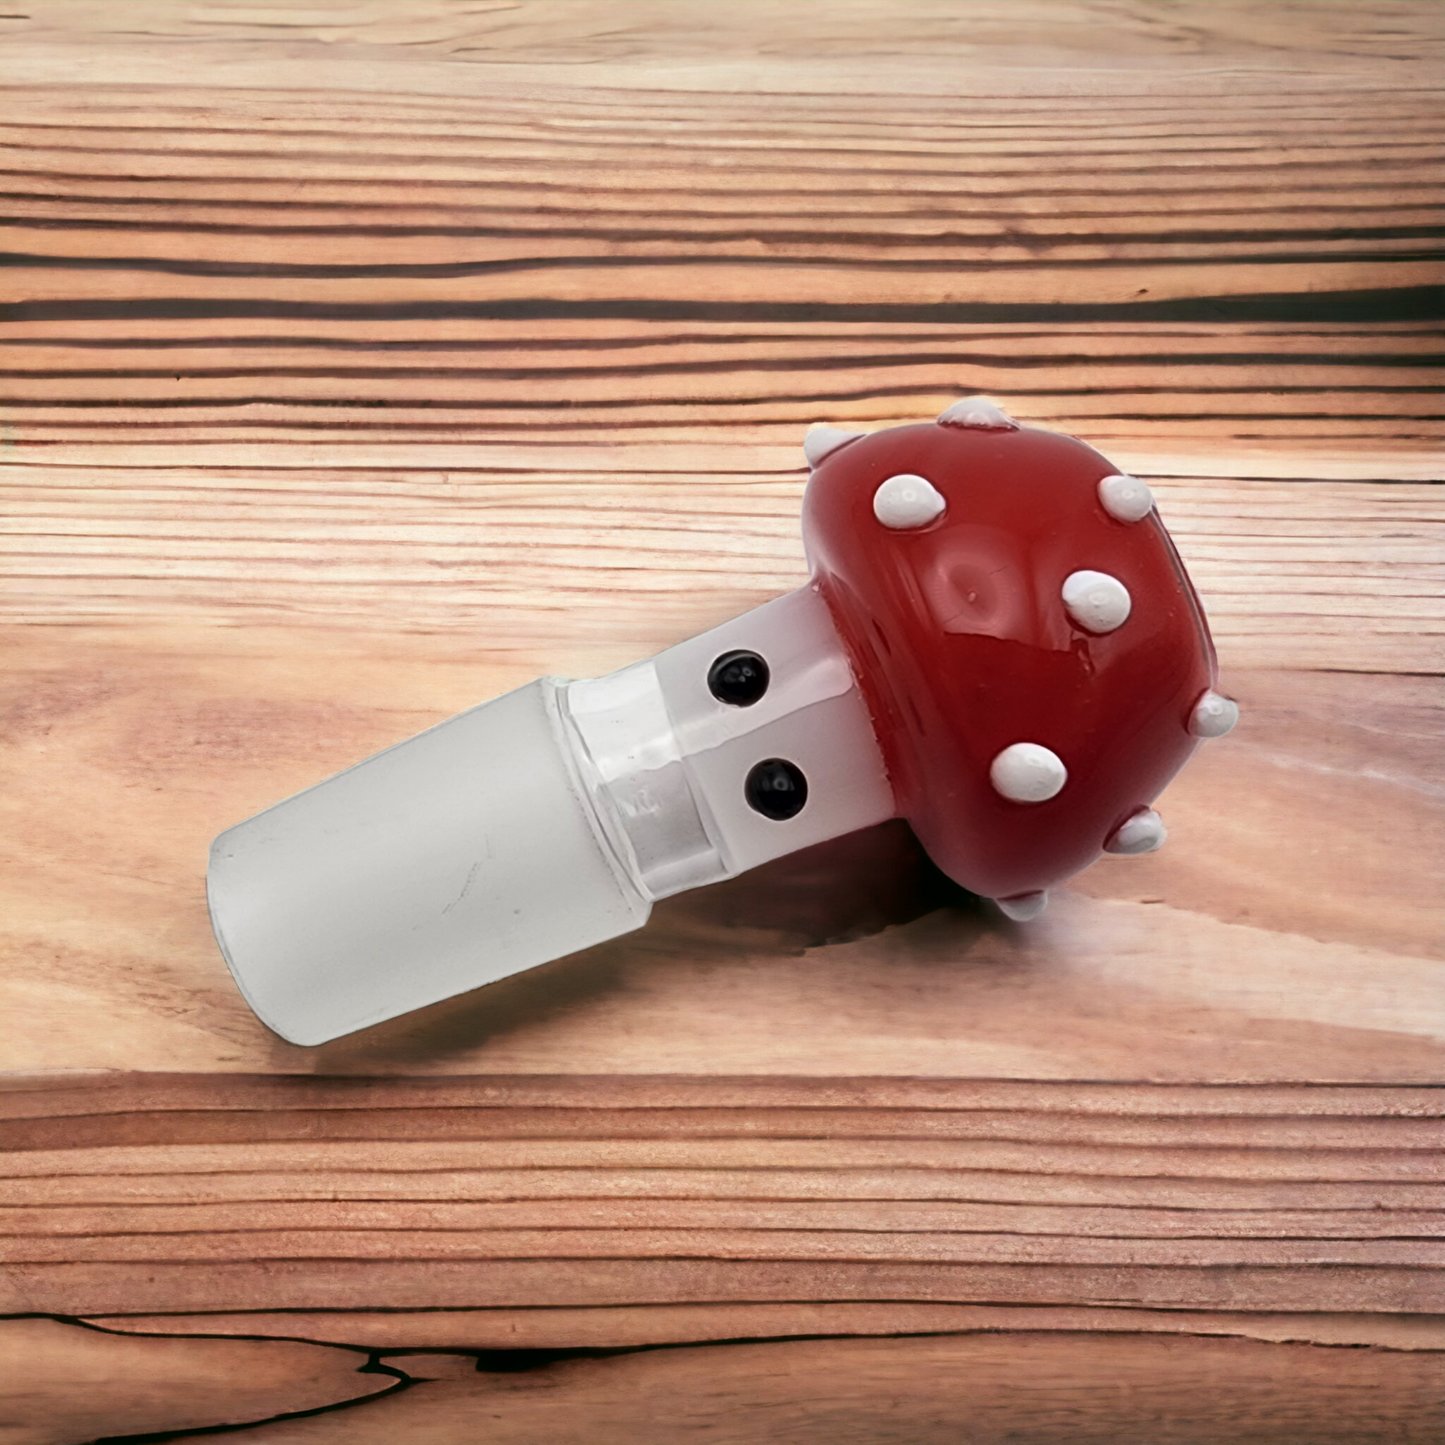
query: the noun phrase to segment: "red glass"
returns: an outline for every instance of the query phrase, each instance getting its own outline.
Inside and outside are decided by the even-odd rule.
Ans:
[[[815,468],[804,498],[803,529],[810,565],[857,668],[901,810],[936,863],[960,884],[984,896],[1006,898],[1054,885],[1094,862],[1121,823],[1154,800],[1197,746],[1188,724],[1194,704],[1217,680],[1214,651],[1198,599],[1157,513],[1130,524],[1105,511],[1096,484],[1118,469],[1080,440],[1029,428],[989,429],[934,423],[893,428],[842,445]],[[1011,802],[992,787],[989,766],[1000,751],[1019,741],[1042,744],[1063,759],[1069,777],[1057,796],[1040,803]],[[1073,622],[1060,597],[1065,578],[1087,568],[1122,581],[1132,600],[1130,616],[1117,630],[1096,636]],[[946,512],[921,529],[892,530],[875,519],[872,499],[880,483],[901,472],[922,475],[946,498]]]

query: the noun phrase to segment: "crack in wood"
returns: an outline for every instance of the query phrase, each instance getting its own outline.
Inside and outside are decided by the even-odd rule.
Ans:
[[[402,1349],[322,1342],[299,1336],[185,1333],[175,1334],[153,1329],[130,1333],[74,1316],[54,1314],[28,1314],[2,1317],[7,1320],[45,1320],[130,1341],[197,1340],[294,1344],[365,1355],[355,1373],[388,1376],[395,1383],[372,1394],[228,1422],[195,1424],[174,1428],[155,1428],[91,1436],[87,1445],[161,1445],[165,1442],[237,1434],[287,1422],[332,1415],[391,1398],[418,1387],[462,1393],[458,1401],[464,1405],[472,1399],[463,1383],[468,1376],[479,1379],[478,1385],[500,1420],[514,1412],[526,1417],[535,1398],[545,1399],[555,1390],[586,1393],[589,1380],[600,1381],[604,1396],[617,1393],[605,1384],[605,1376],[577,1376],[574,1371],[549,1380],[551,1373],[575,1364],[593,1364],[614,1369],[623,1362],[672,1355],[681,1362],[684,1380],[689,1374],[722,1379],[728,1376],[705,1363],[721,1347],[740,1351],[747,1360],[744,1369],[755,1382],[759,1371],[753,1352],[760,1346],[769,1353],[763,1358],[785,1361],[795,1357],[797,1349],[820,1345],[847,1348],[858,1343],[856,1339],[831,1333],[796,1333],[783,1337],[732,1336],[703,1342],[675,1341],[637,1346],[603,1347],[488,1349],[451,1349],[433,1344],[424,1348]],[[892,1344],[931,1342],[935,1348],[966,1347],[969,1339],[1007,1344],[1008,1331],[978,1329],[970,1330],[900,1330],[873,1335],[871,1348],[887,1350]],[[1381,1420],[1388,1416],[1405,1432],[1392,1438],[1416,1440],[1415,1428],[1426,1420],[1416,1405],[1406,1408],[1403,1400],[1383,1405]],[[1381,1355],[1382,1346],[1343,1342],[1311,1342],[1304,1348],[1337,1350],[1342,1347],[1368,1358]],[[349,1439],[371,1416],[370,1411],[350,1416]],[[1199,1340],[1203,1348],[1213,1349],[1220,1341],[1186,1330],[1183,1337]],[[394,1423],[366,1439],[396,1438]],[[759,1389],[756,1383],[745,1385],[738,1404],[747,1409],[749,1391]],[[1416,1398],[1421,1380],[1429,1393],[1429,1372],[1410,1383]],[[429,1361],[454,1361],[462,1370],[442,1366],[440,1373]],[[529,1379],[540,1379],[545,1393],[537,1398]],[[74,1442],[75,1436],[57,1432],[44,1438]],[[1114,1343],[1127,1347],[1128,1331],[1118,1331]],[[1266,1347],[1287,1354],[1298,1346],[1280,1345]],[[763,1378],[775,1373],[769,1366],[762,1365]],[[1134,1337],[1145,1343],[1149,1335],[1139,1331]],[[524,1386],[523,1394],[518,1395],[512,1381]],[[1068,1349],[1068,1337],[1060,1336],[1057,1341]],[[1281,1440],[1297,1438],[1291,1434],[1276,1437]],[[446,1439],[473,1438],[447,1434]],[[1113,1395],[1104,1387],[1095,1393]],[[395,1412],[385,1415],[395,1422]],[[1021,1346],[1029,1336],[1020,1335]]]
[[[395,1382],[386,1388],[366,1394],[238,1421],[218,1421],[176,1427],[112,1433],[92,1437],[85,1445],[157,1445],[174,1440],[230,1434],[272,1424],[324,1415],[399,1393],[419,1381],[385,1361],[382,1350],[274,1335],[168,1334],[162,1331],[122,1331],[73,1315],[39,1312],[0,1315],[0,1341],[4,1341],[4,1322],[45,1320],[108,1337],[126,1340],[204,1340],[269,1344],[297,1343],[321,1351],[329,1350],[363,1355],[355,1374],[388,1376]],[[5,1424],[8,1428],[63,1429],[69,1405],[63,1388],[45,1403],[49,1412],[28,1420],[16,1415],[30,1401],[23,1375],[27,1359],[25,1342],[11,1341],[5,1346],[15,1375]],[[197,1380],[181,1384],[173,1401],[162,1400],[175,1415],[188,1407]],[[84,1405],[85,1415],[93,1414],[93,1407]],[[57,1440],[74,1438],[57,1433]]]

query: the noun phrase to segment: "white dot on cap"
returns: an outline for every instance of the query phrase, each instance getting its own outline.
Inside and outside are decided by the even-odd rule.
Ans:
[[[1148,485],[1134,477],[1120,474],[1105,476],[1098,484],[1098,494],[1102,505],[1109,514],[1116,519],[1127,523],[1137,522],[1147,515],[1154,505],[1154,497]]]
[[[803,445],[805,457],[810,467],[816,467],[830,454],[846,444],[859,438],[864,434],[823,425],[818,425],[811,429],[805,437]]]
[[[1021,922],[1030,921],[1040,916],[1048,905],[1048,893],[1041,890],[994,900],[1001,912],[1011,920]]]
[[[1061,594],[1067,612],[1079,626],[1092,633],[1103,634],[1111,632],[1122,625],[1130,615],[1132,603],[1128,589],[1113,576],[1092,570],[1080,570],[1069,575],[1062,584]]]
[[[925,526],[943,513],[946,507],[946,500],[927,479],[915,474],[900,474],[889,478],[878,487],[873,499],[873,510],[878,521],[890,529],[911,529]]]
[[[1145,809],[1128,818],[1113,834],[1105,845],[1108,852],[1123,855],[1135,855],[1154,851],[1167,840],[1167,831],[1160,816],[1151,809]]]
[[[1018,424],[993,402],[984,397],[974,396],[955,401],[941,413],[938,419],[940,424],[957,427],[993,430],[1018,430]]]
[[[1231,731],[1239,720],[1239,707],[1235,702],[1211,690],[1204,693],[1196,703],[1190,718],[1190,731],[1196,736],[1207,739],[1217,738],[1225,735]]]
[[[1023,742],[1004,748],[994,759],[990,768],[990,780],[998,793],[1009,800],[1021,803],[1038,803],[1049,800],[1058,794],[1067,781],[1067,769],[1057,754],[1039,744]]]

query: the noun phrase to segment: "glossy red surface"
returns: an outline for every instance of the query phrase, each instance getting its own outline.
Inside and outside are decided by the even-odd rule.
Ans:
[[[963,428],[933,423],[889,429],[845,444],[816,467],[805,494],[802,528],[813,572],[854,660],[887,762],[899,807],[938,866],[962,885],[985,896],[1005,897],[1049,887],[1094,862],[1114,829],[1157,796],[1197,745],[1187,726],[1194,703],[1215,681],[1215,656],[1197,598],[1156,512],[1132,524],[1113,519],[1098,500],[1097,482],[1118,469],[1081,441],[1044,431]],[[1008,801],[990,784],[989,767],[999,751],[1017,742],[1041,743],[1064,760],[1069,778],[1055,798],[1037,804]],[[1133,611],[1117,631],[1095,636],[1073,622],[1060,598],[1064,579],[1082,568],[1108,573],[1129,589]],[[873,494],[882,481],[901,472],[925,476],[948,502],[943,516],[918,530],[889,530],[873,516]]]

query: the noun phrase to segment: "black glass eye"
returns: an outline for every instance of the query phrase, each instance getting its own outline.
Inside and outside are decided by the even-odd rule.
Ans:
[[[750,771],[745,782],[745,796],[750,806],[756,811],[771,819],[780,821],[793,818],[802,810],[807,801],[808,785],[805,776],[795,764],[782,759],[769,759],[756,764]]]
[[[708,686],[713,696],[723,703],[740,707],[750,706],[762,698],[769,686],[770,672],[767,662],[755,652],[737,649],[719,656],[711,665],[708,675]]]

